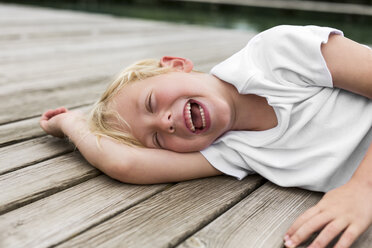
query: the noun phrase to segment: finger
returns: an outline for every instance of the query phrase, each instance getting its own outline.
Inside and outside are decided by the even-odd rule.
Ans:
[[[338,241],[335,246],[335,248],[346,248],[351,246],[352,244],[359,236],[365,230],[360,230],[360,229],[353,225],[350,225],[345,231],[342,235]]]
[[[312,218],[307,220],[303,225],[299,227],[297,231],[291,236],[289,238],[285,243],[286,247],[291,247],[296,246],[300,244],[304,241],[308,239],[313,233],[319,230],[332,220],[330,216],[326,214],[321,213]]]
[[[298,229],[301,226],[307,221],[314,216],[314,215],[319,214],[320,210],[315,206],[305,211],[302,215],[298,217],[288,230],[286,234],[286,236],[287,238],[293,235]]]
[[[48,120],[48,118],[45,113],[41,116],[41,120],[40,121],[44,120]]]
[[[57,109],[59,113],[63,113],[67,112],[67,109],[64,107],[60,107],[56,109],[56,111]]]
[[[46,116],[47,120],[48,120],[55,115],[55,110],[54,109],[50,109],[48,110],[43,114]]]
[[[47,131],[47,120],[40,120],[39,125],[40,123],[41,128],[45,131]]]
[[[45,116],[49,119],[53,118],[53,117],[62,113],[67,112],[67,109],[63,107],[60,107],[60,108],[49,110],[45,113]]]
[[[331,222],[330,222],[320,233],[311,244],[309,247],[311,248],[314,247],[325,247],[339,234],[347,227],[348,223],[345,221],[340,220],[336,220]]]

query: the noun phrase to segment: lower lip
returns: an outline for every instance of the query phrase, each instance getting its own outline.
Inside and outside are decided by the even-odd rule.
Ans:
[[[205,105],[195,100],[191,100],[188,102],[193,103],[195,103],[199,105],[203,108],[204,112],[204,115],[206,123],[205,129],[204,127],[202,130],[197,130],[194,132],[193,132],[190,130],[193,134],[198,134],[206,132],[210,127],[211,123],[209,112]]]

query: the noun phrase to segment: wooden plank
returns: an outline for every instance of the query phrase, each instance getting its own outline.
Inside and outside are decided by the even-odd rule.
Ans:
[[[81,233],[90,228],[130,208],[164,189],[170,185],[164,184],[145,186],[140,186],[120,183],[103,175],[61,192],[0,216],[0,241],[1,247],[51,247]]]
[[[271,183],[267,183],[261,187],[233,207],[223,215],[218,218],[200,231],[196,233],[177,247],[179,248],[202,247],[196,245],[202,244],[206,247],[238,247],[242,244],[249,244],[249,247],[261,248],[268,247],[282,247],[283,243],[282,239],[287,229],[299,214],[316,203],[321,198],[321,194],[303,190],[291,188],[281,188]]]
[[[127,48],[129,51],[125,53],[115,50],[102,53],[97,52],[85,54],[81,57],[71,56],[66,57],[57,56],[52,59],[41,60],[33,63],[29,62],[16,64],[10,64],[2,66],[0,70],[0,74],[3,78],[0,78],[0,96],[6,96],[14,92],[24,92],[40,88],[48,89],[64,85],[78,84],[79,82],[88,80],[92,81],[99,78],[104,81],[107,77],[117,74],[120,71],[127,65],[142,57],[159,57],[165,54],[177,54],[193,59],[197,68],[206,59],[210,60],[214,57],[215,63],[230,55],[245,45],[246,41],[250,39],[246,36],[240,37],[235,37],[237,41],[231,42],[226,48],[226,41],[213,41],[217,36],[204,39],[205,44],[211,43],[207,52],[204,45],[195,46],[193,43],[199,40],[189,40],[186,44],[180,43],[179,45],[183,46],[182,53],[176,45],[165,46],[161,44],[157,46],[153,44],[153,50],[150,52],[144,52]],[[22,70],[22,80],[19,80],[20,67]],[[212,51],[221,50],[217,54]],[[197,56],[203,53],[203,57]],[[16,98],[15,96],[7,96],[9,97]]]
[[[151,53],[155,49],[174,46],[182,47],[189,45],[194,45],[195,48],[205,45],[212,45],[216,43],[224,42],[226,47],[230,45],[231,40],[227,39],[223,36],[225,32],[199,32],[195,31],[191,32],[173,33],[171,33],[154,35],[150,37],[142,36],[131,37],[122,36],[108,37],[105,39],[97,39],[91,38],[90,41],[76,43],[63,43],[51,44],[47,46],[25,46],[15,49],[8,49],[1,51],[0,59],[0,63],[5,65],[9,63],[16,63],[24,61],[35,61],[35,59],[51,59],[50,55],[57,56],[53,59],[60,59],[64,57],[79,58],[80,55],[83,56],[90,53],[97,54],[104,54],[110,52],[124,54],[129,51],[134,52],[133,49],[141,53]],[[152,48],[144,50],[144,48],[149,46]],[[5,73],[6,71],[1,72]]]
[[[126,33],[124,27],[121,34],[125,34],[125,36],[121,35],[116,35],[108,37],[105,35],[86,35],[84,39],[80,38],[81,43],[72,42],[77,39],[71,39],[62,38],[60,42],[52,42],[52,40],[46,40],[49,42],[44,42],[43,46],[37,46],[38,42],[32,40],[19,44],[8,45],[0,49],[2,62],[6,57],[17,56],[22,57],[22,53],[26,57],[50,53],[61,52],[68,52],[72,53],[88,51],[95,51],[98,49],[106,49],[112,47],[121,48],[130,45],[137,45],[144,43],[160,43],[169,41],[170,42],[174,39],[182,39],[182,37],[190,39],[192,33],[200,33],[195,30],[176,33],[174,28],[169,30],[167,34],[171,37],[165,37],[162,32],[158,33],[154,32],[150,39],[150,35],[137,33],[132,34],[130,33]],[[32,47],[33,51],[27,51],[31,54],[25,54],[23,53]],[[9,48],[14,48],[17,50],[10,50]],[[126,36],[130,39],[124,39]],[[143,39],[147,37],[149,39]],[[170,38],[170,40],[166,39]]]
[[[370,226],[367,230],[367,231],[362,234],[352,246],[351,248],[371,248],[372,240],[372,226]]]
[[[68,10],[54,10],[50,8],[46,8],[33,6],[25,6],[14,4],[6,4],[2,3],[0,7],[2,13],[8,13],[0,15],[0,26],[20,26],[37,25],[41,26],[50,25],[57,25],[61,23],[69,23],[73,24],[77,22],[94,23],[100,23],[102,18],[106,18],[106,21],[111,21],[115,19],[115,18],[107,15],[94,13],[87,13]]]
[[[65,155],[52,159],[12,172],[0,176],[0,186],[2,193],[0,196],[0,214],[7,212],[45,197],[70,187],[97,176],[101,173],[89,164],[78,152]]]
[[[221,176],[212,178],[196,180],[180,183],[145,201],[101,224],[96,226],[77,236],[63,243],[57,247],[142,247],[170,247],[175,245],[191,234],[198,230],[232,206],[238,201],[258,187],[264,180],[258,176],[253,176],[241,181],[235,179],[230,177]]]
[[[217,247],[240,247],[241,244],[249,244],[249,247],[261,248],[270,247],[283,247],[283,237],[286,231],[297,217],[307,209],[316,204],[321,198],[323,194],[294,188],[282,188],[271,183],[267,183],[230,209],[224,214],[190,237],[176,248]],[[363,234],[353,247],[358,248],[367,248],[371,244],[372,234],[372,227],[364,234]],[[313,235],[311,239],[299,246],[304,248],[308,246],[316,235]],[[333,241],[332,245],[336,244]]]
[[[11,123],[0,125],[0,145],[2,146],[19,141],[35,137],[39,137],[45,134],[41,128],[40,129],[39,122],[40,116],[36,117]]]
[[[70,108],[75,106],[91,104],[96,100],[104,89],[105,85],[100,81],[86,81],[72,87],[60,88],[51,88],[45,91],[41,90],[33,92],[28,92],[24,94],[19,94],[19,97],[10,97],[17,94],[2,97],[0,109],[0,124],[3,123],[15,121],[21,118],[37,116],[47,109],[63,106]]]
[[[64,154],[70,152],[74,150],[74,145],[65,140],[60,139],[48,136],[42,137],[15,144],[0,148],[0,158],[1,164],[0,171],[0,175],[11,172],[42,161]]]
[[[179,46],[183,47],[183,51],[193,55],[203,52],[205,55],[212,52],[204,50],[206,45],[210,43],[211,49],[219,49],[226,47],[226,52],[232,49],[229,46],[242,48],[250,37],[246,35],[236,35],[235,41],[226,46],[228,40],[222,39],[215,40],[221,37],[222,34],[203,35],[203,41],[200,45],[200,39],[187,36],[179,36],[170,41],[162,38],[157,39],[153,38],[152,42],[142,38],[135,39],[125,38],[115,39],[115,46],[110,46],[104,47],[103,44],[94,44],[93,50],[82,53],[81,56],[76,56],[76,53],[62,52],[47,56],[44,58],[38,57],[38,61],[26,60],[24,55],[20,54],[20,59],[13,55],[6,59],[14,60],[1,66],[0,71],[1,78],[0,85],[8,87],[16,87],[20,84],[26,85],[31,83],[29,79],[40,80],[46,81],[47,79],[51,81],[48,85],[54,85],[53,81],[60,79],[54,73],[58,73],[61,78],[77,76],[92,77],[97,74],[100,76],[104,75],[111,75],[121,68],[126,61],[127,64],[134,62],[135,58],[142,57],[159,56],[179,51]],[[142,45],[153,47],[150,51],[143,50]],[[36,58],[38,55],[31,52],[28,56]],[[19,74],[22,70],[22,80],[19,79]],[[79,70],[82,70],[79,76]],[[194,45],[199,42],[198,46]],[[0,61],[2,57],[0,54]]]
[[[56,38],[59,40],[71,40],[72,37],[81,36],[92,36],[124,34],[129,35],[143,35],[154,34],[162,32],[168,32],[173,29],[175,31],[180,28],[179,25],[168,23],[163,25],[159,25],[155,22],[142,21],[138,19],[126,19],[124,18],[117,21],[111,22],[103,21],[96,23],[85,23],[78,22],[73,25],[70,23],[61,23],[58,25],[40,26],[36,25],[32,26],[2,27],[0,31],[0,37],[11,35],[19,35],[20,41],[21,45],[26,39],[36,39],[43,42],[50,42]],[[4,46],[16,46],[20,45],[19,43],[6,44],[4,41]],[[189,25],[185,30],[191,30]]]

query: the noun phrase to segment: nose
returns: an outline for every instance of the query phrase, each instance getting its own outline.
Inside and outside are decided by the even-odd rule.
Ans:
[[[172,114],[171,113],[167,113],[162,116],[161,116],[158,124],[158,128],[162,131],[168,133],[174,133],[175,131],[175,126],[173,121]]]

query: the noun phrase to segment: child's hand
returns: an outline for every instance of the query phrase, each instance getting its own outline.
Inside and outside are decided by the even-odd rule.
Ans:
[[[309,209],[294,222],[288,231],[284,239],[286,247],[294,247],[309,238],[311,234],[319,230],[323,229],[309,247],[323,248],[339,234],[344,231],[335,246],[345,248],[350,246],[372,223],[372,189],[366,185],[351,180],[347,184],[326,193],[319,203],[313,207]]]
[[[43,113],[43,114],[39,122],[41,127],[46,133],[56,137],[62,138],[64,137],[64,133],[62,132],[61,125],[61,119],[69,112],[66,108],[62,107],[59,108],[50,110],[49,110]]]

